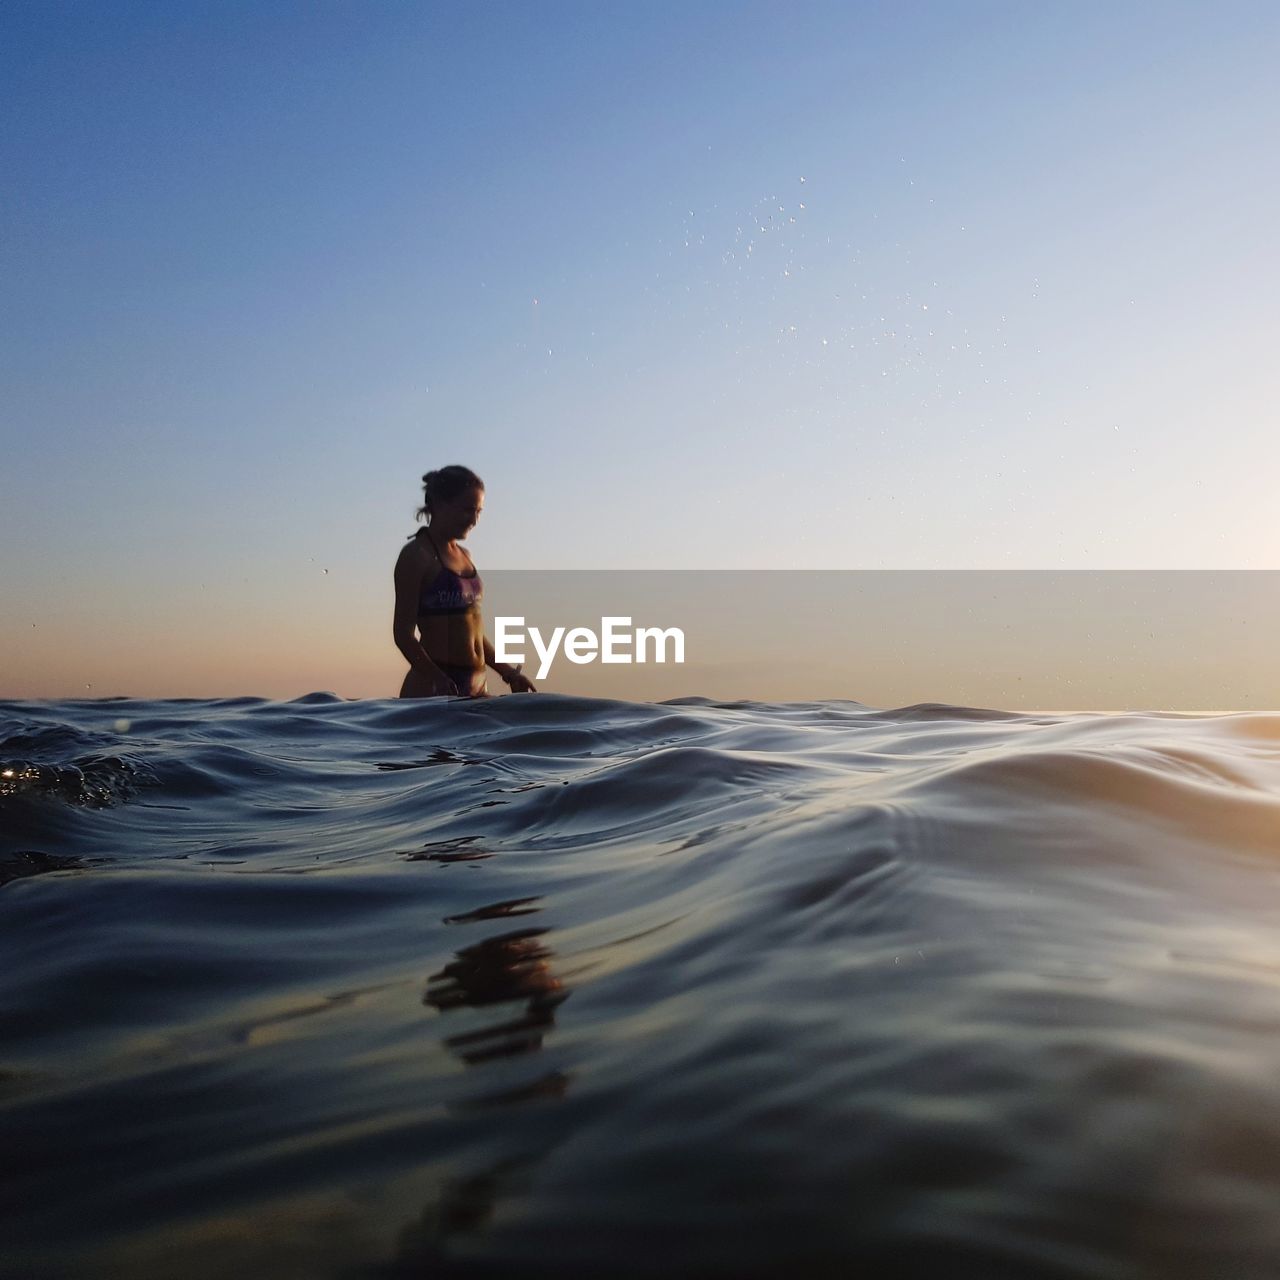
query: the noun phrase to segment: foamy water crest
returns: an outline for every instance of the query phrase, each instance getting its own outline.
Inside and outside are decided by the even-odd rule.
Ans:
[[[1280,715],[1029,715],[930,705],[878,711],[855,703],[619,702],[541,694],[473,701],[220,700],[0,703],[0,1138],[5,1276],[354,1277],[552,1275],[1099,1277],[1271,1277],[1280,1272],[1280,939]]]

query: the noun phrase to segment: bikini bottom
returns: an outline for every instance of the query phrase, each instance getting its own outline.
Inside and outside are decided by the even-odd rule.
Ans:
[[[436,664],[448,679],[454,682],[462,696],[487,696],[486,672],[484,668],[461,666],[437,662]]]

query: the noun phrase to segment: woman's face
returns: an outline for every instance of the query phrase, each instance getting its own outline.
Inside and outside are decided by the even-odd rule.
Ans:
[[[477,487],[463,492],[447,502],[440,504],[441,523],[447,528],[451,537],[462,539],[475,526],[482,511],[484,495],[482,490]]]

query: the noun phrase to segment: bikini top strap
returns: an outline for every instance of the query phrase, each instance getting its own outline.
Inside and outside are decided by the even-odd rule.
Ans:
[[[424,526],[420,532],[425,533],[434,550],[439,564],[442,570],[446,572],[453,573],[455,577],[462,577],[454,571],[445,566],[440,552],[438,547],[430,533],[429,529]],[[474,577],[478,575],[473,561],[468,553],[465,553],[467,560],[472,572],[468,577]]]

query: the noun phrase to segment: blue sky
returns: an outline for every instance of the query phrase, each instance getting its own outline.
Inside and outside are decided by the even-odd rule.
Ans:
[[[1275,347],[1279,11],[1269,4],[343,5],[8,4],[0,15],[5,200],[0,208],[0,372],[4,585],[15,628],[45,630],[39,670],[63,681],[88,617],[118,654],[137,653],[139,628],[198,655],[225,618],[257,619],[278,663],[318,637],[324,660],[400,664],[388,641],[390,570],[429,468],[462,460],[487,480],[487,512],[468,543],[480,567],[1279,568]]]

